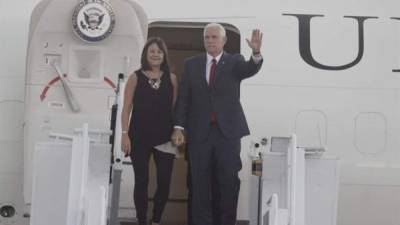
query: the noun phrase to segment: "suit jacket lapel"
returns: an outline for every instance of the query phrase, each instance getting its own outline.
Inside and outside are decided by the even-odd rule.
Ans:
[[[205,87],[206,88],[208,88],[208,84],[206,78],[206,68],[207,58],[206,54],[203,54],[201,57],[201,62],[199,63],[199,67],[198,69],[201,82],[201,85]]]
[[[214,85],[215,86],[217,85],[220,80],[221,82],[222,77],[224,73],[222,73],[223,70],[225,66],[226,60],[226,54],[228,53],[223,52],[223,53],[217,65],[216,69],[216,73]]]

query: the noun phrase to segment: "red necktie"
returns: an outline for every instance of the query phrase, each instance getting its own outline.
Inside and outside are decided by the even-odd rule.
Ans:
[[[212,87],[214,85],[215,81],[215,75],[217,62],[215,58],[213,59],[212,60],[212,64],[210,69],[209,80],[209,86]],[[215,112],[211,112],[211,123],[215,123],[216,121],[216,114]]]
[[[215,81],[215,75],[217,63],[216,59],[214,59],[216,58],[212,59],[212,64],[210,68],[209,79],[209,86],[210,86],[214,85]]]

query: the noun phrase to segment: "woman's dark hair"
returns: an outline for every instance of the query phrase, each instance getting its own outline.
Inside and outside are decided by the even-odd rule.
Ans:
[[[165,43],[161,38],[157,37],[150,37],[147,41],[143,49],[141,56],[141,69],[144,70],[151,70],[151,68],[148,62],[147,58],[147,54],[149,46],[153,44],[153,43],[157,44],[158,48],[162,51],[164,55],[163,57],[163,61],[160,67],[161,70],[165,73],[170,73],[169,62],[167,48]]]

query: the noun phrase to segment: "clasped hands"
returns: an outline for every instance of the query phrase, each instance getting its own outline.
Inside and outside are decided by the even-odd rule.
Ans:
[[[171,136],[171,140],[173,145],[178,146],[180,146],[185,143],[185,139],[183,131],[183,129],[175,128],[174,129],[174,130]]]

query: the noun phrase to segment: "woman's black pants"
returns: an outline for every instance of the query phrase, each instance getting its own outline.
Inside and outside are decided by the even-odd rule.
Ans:
[[[152,154],[155,162],[157,175],[157,187],[154,196],[154,203],[152,221],[156,223],[160,222],[162,214],[168,199],[173,165],[175,156],[169,153],[165,153],[151,147],[149,148],[145,148],[133,149],[131,156],[131,160],[132,160],[135,178],[134,195],[134,201],[136,209],[136,216],[140,225],[144,225],[147,224],[148,195],[149,171],[149,165],[150,157]]]

